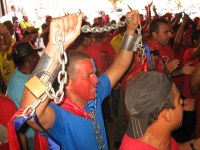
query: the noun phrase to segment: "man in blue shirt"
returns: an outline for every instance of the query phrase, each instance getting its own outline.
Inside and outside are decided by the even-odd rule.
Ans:
[[[32,119],[28,120],[28,124],[37,130],[41,131],[46,136],[52,140],[63,149],[75,149],[73,150],[81,149],[83,150],[108,149],[108,145],[106,135],[102,114],[101,105],[105,97],[107,97],[110,93],[112,88],[123,75],[131,63],[133,56],[133,51],[136,50],[135,45],[136,40],[135,31],[140,23],[138,11],[132,11],[125,16],[131,19],[130,23],[128,24],[126,33],[122,45],[121,50],[116,57],[112,65],[98,78],[95,76],[94,65],[90,57],[86,54],[79,52],[68,52],[68,64],[66,70],[68,74],[68,80],[64,88],[65,96],[63,99],[61,106],[53,104],[49,104],[49,100],[46,100],[37,107],[36,110],[37,119]],[[60,45],[57,44],[56,41],[58,34],[55,34],[59,31],[63,31],[64,33],[65,42],[63,43],[64,49],[67,49],[80,33],[82,19],[82,15],[71,14],[67,16],[53,19],[51,20],[50,31],[49,42],[43,55],[34,72],[35,76],[30,78],[25,89],[22,99],[21,108],[24,108],[34,103],[37,96],[36,88],[32,87],[33,83],[38,83],[42,84],[49,81],[49,76],[51,77],[55,75],[55,71],[58,67],[59,63],[57,55],[59,52]],[[48,60],[52,60],[48,68],[48,75],[44,76],[42,79],[37,77],[46,69],[42,62],[47,62]],[[45,91],[39,90],[39,93],[44,94]]]

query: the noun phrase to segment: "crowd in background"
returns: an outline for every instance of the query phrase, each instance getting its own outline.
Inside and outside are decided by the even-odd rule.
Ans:
[[[116,118],[116,123],[115,148],[119,148],[124,134],[126,132],[128,119],[127,111],[124,104],[124,92],[127,81],[136,76],[141,72],[146,72],[149,70],[154,70],[166,74],[171,77],[178,88],[184,101],[184,115],[182,125],[183,126],[172,133],[172,134],[176,141],[181,142],[187,141],[194,137],[200,137],[200,104],[199,106],[200,100],[199,93],[195,94],[190,92],[190,82],[193,69],[199,64],[200,56],[200,16],[196,16],[193,20],[188,15],[181,12],[176,14],[168,13],[162,16],[159,16],[156,11],[156,7],[151,3],[145,6],[146,16],[140,15],[141,23],[141,27],[142,42],[150,47],[151,51],[157,51],[151,53],[151,55],[154,66],[147,67],[150,64],[141,63],[149,61],[143,59],[139,50],[135,56],[131,66],[127,72],[112,91],[112,95],[108,96],[103,105],[103,115],[105,120],[112,122]],[[11,19],[0,24],[0,90],[2,98],[4,96],[8,97],[19,108],[20,101],[23,90],[23,86],[34,69],[42,53],[42,47],[43,49],[47,46],[49,35],[50,23],[52,18],[53,17],[47,14],[44,23],[38,28],[29,20],[29,16],[27,14],[23,14],[23,16],[17,12],[14,4],[12,7]],[[124,33],[126,30],[126,25],[107,32],[97,33],[81,33],[68,49],[71,51],[81,51],[91,56],[94,61],[96,68],[96,75],[101,76],[112,63],[120,48]],[[102,12],[100,17],[95,18],[93,24],[89,23],[86,16],[83,19],[82,26],[86,25],[91,28],[108,26],[126,21],[123,15],[117,23],[115,20],[110,20],[109,15]],[[26,50],[20,52],[19,45],[21,46],[25,41],[24,48],[28,46],[34,51],[35,49],[34,55],[31,51],[29,54]],[[159,26],[159,24],[167,24],[171,27],[167,29],[163,26]],[[16,76],[16,70],[23,74],[23,76]],[[34,138],[34,132],[26,135]],[[21,81],[17,85],[16,80]],[[0,121],[0,124],[7,125]],[[58,83],[54,83],[56,88]],[[151,15],[153,10],[154,17]],[[24,78],[23,82],[19,79]],[[154,32],[158,33],[156,37]],[[34,147],[29,145],[30,149]],[[39,30],[43,30],[40,34]],[[164,32],[159,34],[161,30]],[[35,54],[36,51],[40,54]],[[4,107],[2,103],[0,106]]]

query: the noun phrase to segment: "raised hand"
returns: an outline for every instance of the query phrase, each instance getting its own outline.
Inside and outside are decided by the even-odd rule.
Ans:
[[[155,13],[156,9],[156,8],[154,4],[152,8]]]
[[[148,5],[149,9],[152,5],[153,3],[153,1],[149,4]]]
[[[189,62],[185,64],[182,69],[182,74],[189,75],[191,75],[194,69],[194,66],[192,66],[193,62]]]
[[[82,18],[82,14],[76,15],[78,14],[70,14],[70,15],[53,19],[51,21],[50,28],[49,41],[48,45],[57,45],[56,40],[56,36],[58,32],[62,33],[64,35],[64,39],[65,39],[63,44],[65,49],[75,40],[80,33],[81,31]]]
[[[195,109],[195,100],[193,99],[186,98],[183,102],[184,104],[184,108],[183,106],[184,111],[194,111]]]
[[[183,17],[182,20],[183,18],[182,22],[185,23],[183,22],[187,23],[190,19],[190,17],[186,14],[185,13]]]
[[[172,60],[168,63],[167,63],[165,68],[163,69],[166,71],[171,74],[174,70],[178,68],[179,62],[179,60],[175,59],[173,60]]]
[[[134,34],[136,29],[137,29],[138,25],[140,25],[140,19],[139,12],[136,10],[134,10],[126,14],[126,18],[131,18],[131,22],[129,24],[128,22],[126,34],[133,35]]]

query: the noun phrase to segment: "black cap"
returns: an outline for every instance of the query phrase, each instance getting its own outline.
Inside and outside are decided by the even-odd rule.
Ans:
[[[155,71],[151,71],[151,72],[142,73],[137,77],[130,80],[129,81],[126,88],[125,95],[125,102],[128,110],[130,114],[130,118],[127,130],[127,134],[132,137],[137,138],[141,137],[145,132],[148,126],[149,116],[149,114],[157,108],[161,108],[160,107],[163,102],[168,100],[167,98],[169,95],[172,89],[172,82],[170,78],[164,74],[159,73]]]
[[[22,42],[18,44],[13,48],[13,59],[16,59],[21,58],[25,56],[27,56],[36,52],[41,51],[44,49],[42,48],[34,48],[30,42]]]

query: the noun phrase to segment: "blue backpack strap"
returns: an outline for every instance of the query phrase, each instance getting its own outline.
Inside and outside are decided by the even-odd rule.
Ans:
[[[39,121],[38,117],[37,116],[35,112],[33,115],[34,122],[35,121],[39,127],[43,129],[46,134],[48,135],[47,138],[48,142],[48,146],[49,150],[60,150],[61,149],[60,146],[56,140],[50,135],[48,133],[44,128]]]
[[[32,117],[30,114],[28,117],[22,116],[20,116],[14,119],[13,123],[16,131],[18,132],[20,129],[28,119],[32,118]]]
[[[144,44],[145,51],[147,59],[149,62],[151,66],[151,70],[153,71],[154,70],[153,67],[154,69],[151,56],[150,51],[148,45]]]

